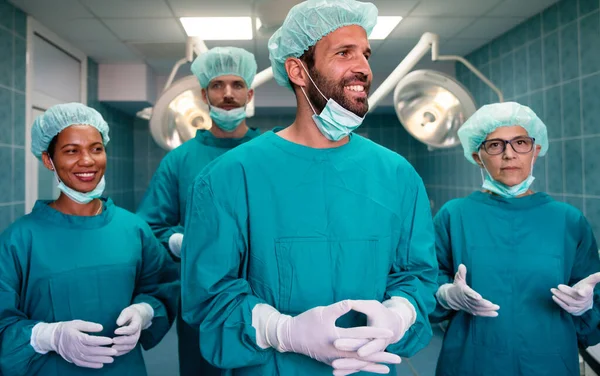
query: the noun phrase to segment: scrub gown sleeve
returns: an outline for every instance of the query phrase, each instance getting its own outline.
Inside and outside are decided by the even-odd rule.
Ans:
[[[21,231],[13,231],[9,228],[0,237],[0,375],[6,375],[21,376],[35,374],[44,362],[44,355],[37,353],[30,344],[32,329],[39,321],[31,320],[18,308],[21,300],[20,292],[26,289],[22,286],[26,282],[24,276],[27,267],[23,263],[21,255],[25,255],[29,249],[29,245],[17,234]]]
[[[571,273],[571,277],[568,284],[571,286],[590,275],[600,271],[600,261],[597,243],[590,225],[585,217],[581,216],[578,222],[582,234],[578,245],[573,266]],[[572,316],[578,336],[579,344],[585,347],[591,346],[600,343],[600,284],[596,286],[594,293],[594,303],[592,308],[580,316]]]
[[[439,270],[437,278],[437,288],[447,283],[453,283],[455,273],[452,248],[450,236],[450,216],[446,204],[439,211],[434,218],[435,240],[435,246]],[[456,311],[447,309],[441,306],[436,298],[436,308],[430,315],[430,319],[432,323],[438,323],[452,318]]]
[[[401,213],[405,216],[401,229],[400,240],[396,252],[396,258],[388,278],[386,294],[386,299],[397,296],[406,298],[414,307],[417,315],[416,320],[400,341],[387,347],[387,351],[406,357],[410,357],[429,344],[432,337],[432,331],[428,316],[435,309],[435,299],[434,295],[437,289],[437,283],[438,267],[435,254],[433,228],[429,201],[422,180],[410,165],[399,183],[408,185],[406,193],[403,199],[403,209]]]
[[[141,271],[137,277],[133,303],[147,303],[153,308],[154,314],[151,326],[143,331],[140,337],[140,342],[145,350],[150,349],[158,344],[168,331],[176,315],[180,290],[180,284],[177,278],[177,274],[173,272],[175,264],[164,251],[148,226],[142,222],[142,260]]]
[[[165,248],[169,251],[169,237],[175,233],[183,233],[183,227],[180,223],[180,218],[179,185],[177,177],[177,168],[172,154],[166,156],[161,162],[155,173],[138,209],[137,214],[140,216],[148,223],[154,234]]]
[[[204,176],[199,176],[190,191],[187,202],[185,232],[182,254],[182,315],[184,320],[200,331],[200,351],[207,361],[218,368],[232,369],[264,364],[272,358],[274,349],[263,349],[257,346],[255,329],[252,325],[252,310],[256,304],[266,302],[254,295],[250,286],[244,275],[248,259],[248,234],[247,209],[243,184],[236,187],[219,188],[214,190]],[[233,183],[239,175],[225,170],[227,178],[220,178]]]

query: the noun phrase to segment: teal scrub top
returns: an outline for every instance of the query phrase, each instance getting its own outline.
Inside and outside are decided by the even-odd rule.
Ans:
[[[467,197],[450,201],[435,215],[436,248],[439,265],[438,285],[452,282],[459,265],[464,263],[467,268],[467,284],[485,298],[500,306],[497,318],[476,317],[461,311],[446,310],[439,305],[431,316],[432,321],[450,320],[444,339],[436,374],[440,376],[503,375],[579,375],[578,356],[578,340],[584,347],[600,342],[598,327],[600,321],[598,289],[595,293],[593,309],[578,317],[569,314],[553,301],[550,289],[562,284],[573,285],[582,279],[600,270],[598,248],[590,226],[580,211],[570,205],[556,201],[544,193],[509,199],[482,192],[476,192]]]
[[[175,316],[180,289],[179,282],[166,278],[169,263],[173,262],[166,254],[146,223],[134,214],[115,206],[111,199],[106,199],[102,214],[90,217],[66,215],[48,206],[49,202],[38,201],[31,213],[16,221],[0,235],[0,373],[13,376],[30,375],[58,376],[81,375],[147,375],[140,346],[125,355],[114,358],[114,363],[105,365],[99,370],[79,367],[66,361],[53,351],[43,355],[36,352],[30,344],[32,329],[39,322],[51,323],[78,319],[102,324],[104,329],[99,335],[113,337],[117,318],[123,309],[134,303],[147,303],[155,310],[152,325],[142,332],[139,342],[146,350],[156,345],[168,331]]]
[[[411,356],[428,344],[433,333],[427,316],[434,310],[437,271],[433,229],[429,203],[421,178],[404,158],[358,135],[352,135],[348,143],[338,148],[315,149],[289,142],[271,131],[255,140],[232,150],[207,167],[196,179],[189,195],[182,255],[182,303],[184,320],[200,330],[201,352],[208,361],[232,375],[257,376],[331,375],[333,368],[303,355],[260,348],[256,343],[256,333],[252,323],[252,310],[257,303],[269,304],[285,314],[296,315],[318,306],[329,305],[345,299],[369,299],[383,301],[395,296],[404,297],[413,305],[417,313],[416,322],[399,342],[388,347],[388,351],[404,356]],[[364,316],[351,312],[338,320],[338,325],[346,327],[366,324]]]
[[[209,163],[224,153],[235,147],[253,139],[259,135],[259,130],[249,129],[244,137],[235,139],[216,138],[211,132],[202,130],[198,131],[195,137],[168,153],[161,162],[151,181],[150,185],[139,207],[137,212],[150,226],[155,235],[168,250],[169,237],[175,233],[183,233],[183,227],[185,223],[185,211],[188,191],[198,173]]]

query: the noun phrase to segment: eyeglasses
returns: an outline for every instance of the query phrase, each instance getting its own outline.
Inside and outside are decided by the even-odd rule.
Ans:
[[[517,153],[522,154],[526,154],[532,151],[533,147],[535,143],[535,138],[528,137],[524,136],[520,136],[510,140],[498,139],[492,139],[483,141],[480,147],[484,149],[489,155],[497,155],[502,154],[506,150],[507,144],[510,144],[513,150]]]

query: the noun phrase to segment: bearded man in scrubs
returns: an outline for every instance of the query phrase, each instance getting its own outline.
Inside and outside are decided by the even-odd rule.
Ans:
[[[308,0],[292,8],[281,28],[270,38],[268,45],[275,80],[296,94],[297,110],[295,122],[277,133],[271,131],[221,157],[206,168],[194,181],[188,202],[182,258],[182,300],[184,320],[201,330],[201,351],[208,361],[236,375],[346,375],[360,372],[389,373],[402,356],[411,356],[428,344],[432,335],[428,316],[435,306],[437,267],[429,202],[421,178],[403,157],[353,133],[368,111],[367,97],[373,76],[368,61],[371,54],[368,36],[377,21],[377,9],[373,4],[351,0]]]

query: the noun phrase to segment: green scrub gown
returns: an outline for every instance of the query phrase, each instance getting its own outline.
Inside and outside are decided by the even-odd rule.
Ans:
[[[188,191],[198,173],[209,163],[227,151],[258,136],[259,130],[249,129],[244,138],[234,139],[215,138],[209,131],[198,131],[194,139],[190,140],[168,153],[161,163],[154,175],[150,185],[138,209],[138,213],[150,226],[155,235],[168,250],[169,237],[175,233],[183,233],[185,221],[185,211]],[[212,366],[200,356],[198,330],[184,322],[178,313],[177,321],[178,345],[180,376],[215,376],[220,374],[220,370]]]
[[[188,203],[182,258],[182,300],[184,320],[200,329],[202,353],[208,361],[234,375],[259,376],[332,375],[331,367],[300,354],[277,352],[271,348],[263,350],[256,343],[256,333],[252,323],[252,310],[257,303],[267,303],[285,314],[296,315],[318,306],[327,305],[346,299],[368,299],[383,301],[393,296],[405,297],[414,306],[417,314],[416,322],[399,342],[388,347],[388,351],[404,356],[411,356],[428,344],[432,335],[428,315],[435,307],[437,265],[435,257],[433,228],[428,198],[421,180],[410,164],[401,156],[358,135],[352,135],[347,145],[330,149],[314,149],[289,142],[271,131],[252,142],[238,147],[211,164],[195,180]],[[338,320],[338,325],[347,327],[366,324],[364,316],[351,312]]]
[[[108,198],[100,215],[89,217],[65,215],[48,206],[48,202],[38,201],[31,213],[18,220],[0,235],[0,373],[13,376],[36,375],[44,376],[97,375],[147,375],[140,345],[125,355],[114,358],[114,363],[106,365],[101,369],[82,368],[67,362],[54,351],[43,355],[35,352],[30,343],[33,326],[40,322],[50,323],[77,319],[102,324],[104,330],[97,335],[112,337],[117,326],[116,320],[123,309],[134,303],[147,303],[155,310],[152,325],[142,332],[139,342],[146,350],[154,347],[168,331],[175,317],[180,286],[177,280],[170,281],[165,278],[170,260],[146,223],[134,214],[115,206]]]
[[[600,270],[598,248],[590,226],[580,211],[567,204],[555,201],[545,193],[538,193],[520,198],[508,199],[482,192],[476,192],[467,197],[451,201],[445,205],[435,217],[436,245],[439,268],[438,284],[451,283],[460,263],[467,266],[467,283],[485,298],[500,306],[497,318],[476,317],[461,311],[446,310],[439,305],[431,316],[433,322],[450,319],[436,371],[437,376],[492,376],[579,375],[578,356],[578,340],[584,347],[600,342],[598,327],[600,321],[598,291],[596,290],[594,308],[579,317],[573,316],[554,303],[550,289],[562,284],[573,285],[582,279]]]

